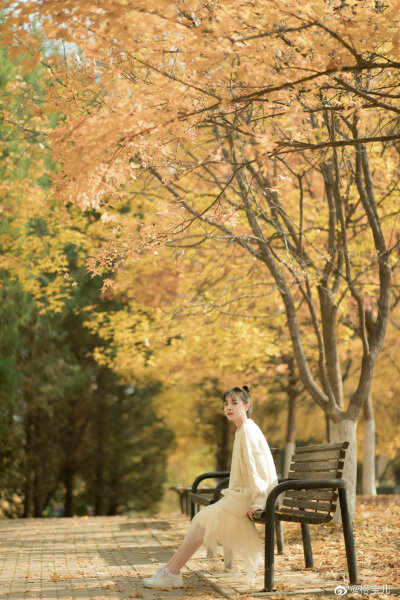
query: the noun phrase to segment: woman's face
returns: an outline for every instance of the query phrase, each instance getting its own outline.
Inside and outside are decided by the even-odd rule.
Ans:
[[[242,402],[240,398],[234,395],[230,396],[228,395],[224,401],[224,411],[225,415],[229,421],[233,421],[238,427],[247,420],[247,416],[246,412],[250,405]]]

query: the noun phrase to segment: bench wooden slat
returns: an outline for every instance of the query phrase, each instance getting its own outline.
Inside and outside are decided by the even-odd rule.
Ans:
[[[210,504],[213,498],[213,493],[203,494],[204,493],[200,494],[196,493],[189,493],[189,499],[197,504],[206,505]]]
[[[340,443],[334,443],[324,444],[312,446],[302,446],[296,447],[295,452],[296,454],[301,453],[306,453],[311,452],[313,453],[320,450],[323,451],[331,450],[346,449],[350,443],[347,442]]]
[[[328,450],[324,452],[310,453],[301,453],[299,455],[296,451],[292,456],[292,461],[297,463],[306,462],[323,461],[344,458],[346,452],[342,450]]]
[[[285,497],[282,503],[282,506],[287,507],[307,508],[312,509],[318,511],[327,512],[331,512],[336,506],[331,503],[327,502],[321,502],[319,501],[313,502],[302,500],[298,500],[290,499]]]
[[[175,486],[170,486],[170,488],[168,489],[175,491],[179,494],[185,494],[190,493],[192,489],[192,485],[185,486],[173,485]],[[209,492],[214,490],[214,486],[202,486],[197,489],[196,493],[209,493]]]
[[[327,523],[332,520],[332,516],[329,514],[325,514],[311,513],[303,511],[290,511],[288,508],[288,512],[282,512],[282,510],[276,510],[275,513],[277,516],[281,515],[285,521],[289,521],[301,523],[301,522],[313,524]],[[254,513],[253,517],[255,521],[261,523],[265,522],[265,510],[259,510]]]
[[[303,498],[307,500],[314,498],[317,500],[324,500],[328,501],[335,502],[338,497],[338,493],[334,490],[330,491],[308,490],[289,490],[285,492],[285,497],[294,498]]]
[[[306,509],[304,509],[293,507],[280,507],[278,511],[274,511],[282,514],[287,515],[309,517],[314,518],[328,518],[330,515],[323,511],[320,513]]]
[[[293,521],[299,523],[329,523],[329,521],[332,521],[332,515],[329,513],[325,514],[321,514],[309,512],[301,510],[293,510],[281,508],[281,509],[275,511],[275,515],[282,515],[285,521]]]
[[[304,462],[296,463],[292,463],[290,467],[290,471],[319,471],[332,470],[343,469],[344,462],[336,460],[329,460],[331,461],[319,462],[314,462],[310,464]]]
[[[288,478],[293,480],[300,479],[335,479],[341,477],[341,471],[335,471],[323,471],[317,472],[313,471],[297,472],[289,472]]]

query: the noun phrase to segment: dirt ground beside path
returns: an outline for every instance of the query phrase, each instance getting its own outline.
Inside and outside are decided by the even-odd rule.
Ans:
[[[262,597],[262,573],[259,574],[255,588],[249,590],[240,571],[225,572],[221,556],[208,560],[204,550],[199,551],[184,570],[185,587],[173,590],[151,590],[144,588],[140,579],[153,573],[159,565],[165,563],[179,544],[186,529],[188,519],[178,513],[144,516],[92,517],[64,519],[25,519],[0,521],[0,600],[20,600],[35,598],[50,600],[127,600],[133,598],[148,600],[208,600],[225,597],[245,600]],[[396,496],[358,497],[354,525],[357,556],[361,582],[365,587],[358,593],[347,593],[346,598],[392,598],[400,592],[400,498]],[[267,596],[282,600],[295,596],[305,600],[317,597],[335,598],[334,588],[347,580],[347,573],[342,528],[330,525],[311,528],[315,568],[304,570],[300,528],[295,524],[284,523],[285,553],[276,558],[276,592]],[[383,590],[386,585],[391,587],[384,593],[370,592],[377,589]],[[257,526],[261,536],[263,527]]]
[[[360,579],[362,583],[400,586],[400,495],[379,495],[377,496],[357,496],[355,515],[353,526],[357,559]],[[341,527],[333,525],[310,526],[314,560],[314,570],[320,571],[327,578],[347,580],[347,569],[343,536]],[[289,557],[292,570],[304,569],[304,563],[299,526],[291,523],[284,523],[286,542],[285,554]]]

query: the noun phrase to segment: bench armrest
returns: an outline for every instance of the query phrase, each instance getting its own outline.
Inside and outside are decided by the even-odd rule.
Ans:
[[[194,493],[197,491],[198,486],[200,482],[206,479],[213,478],[225,478],[229,476],[230,475],[230,471],[221,471],[217,472],[207,472],[200,475],[195,479],[192,485],[191,492]]]
[[[221,497],[221,493],[222,489],[224,489],[228,486],[225,484],[229,484],[230,477],[225,477],[227,478],[222,479],[217,485],[214,491],[213,501],[214,503],[218,501]]]

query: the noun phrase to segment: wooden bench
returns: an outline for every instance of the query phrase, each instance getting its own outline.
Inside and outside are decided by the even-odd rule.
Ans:
[[[274,524],[276,520],[297,522],[301,524],[304,554],[306,567],[313,567],[313,561],[309,524],[316,524],[327,523],[332,520],[339,498],[350,584],[359,584],[352,526],[347,501],[346,482],[342,477],[343,469],[348,442],[299,447],[294,452],[288,478],[280,481],[276,487],[268,495],[265,511],[257,511],[254,516],[256,522],[265,523],[265,566],[264,591],[272,591],[274,582]],[[276,505],[281,493],[285,493],[281,506]]]

